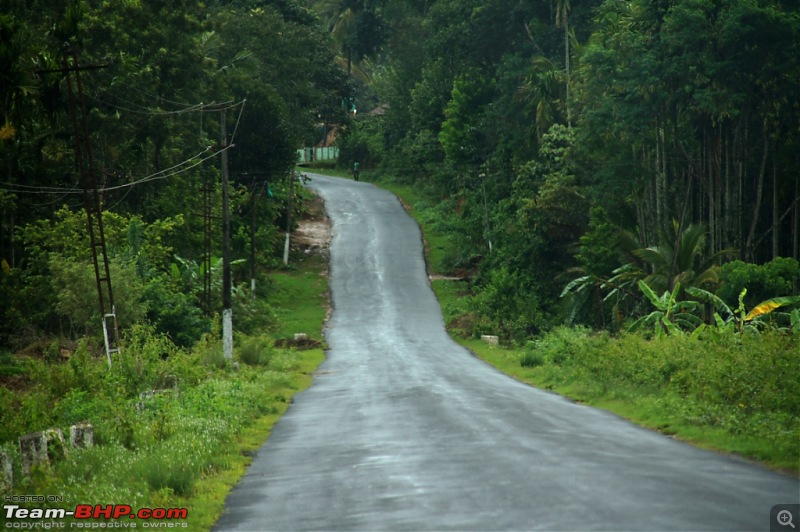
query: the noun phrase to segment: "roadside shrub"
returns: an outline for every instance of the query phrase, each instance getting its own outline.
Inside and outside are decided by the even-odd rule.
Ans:
[[[102,321],[98,306],[96,281],[93,267],[88,263],[73,260],[60,254],[52,253],[50,263],[53,287],[56,287],[56,300],[54,308],[59,317],[67,323],[71,334],[75,336],[82,334],[91,335],[102,335]],[[137,276],[133,264],[122,263],[112,258],[109,265],[114,291],[117,316],[120,327],[129,326],[142,320],[147,312],[146,304],[142,302],[143,281]]]
[[[158,276],[149,280],[145,286],[142,296],[143,300],[147,305],[147,317],[154,325],[157,331],[168,335],[177,346],[186,347],[193,345],[202,335],[211,329],[210,320],[204,316],[198,305],[196,298],[191,294],[176,291],[165,276]]]
[[[591,331],[587,327],[558,327],[532,341],[527,343],[527,350],[539,352],[549,362],[555,365],[561,365],[567,363],[576,356],[590,349],[589,344],[593,342],[602,342],[605,337],[601,335],[591,336]]]
[[[175,377],[170,378],[171,372],[167,361],[178,353],[179,349],[175,345],[166,335],[155,332],[153,327],[149,325],[136,325],[130,329],[124,337],[122,354],[116,358],[111,370],[111,375],[117,378],[123,387],[124,393],[127,397],[133,397],[144,390],[169,387]]]
[[[242,340],[241,345],[238,350],[239,359],[244,363],[248,365],[255,366],[259,365],[264,366],[268,365],[272,356],[272,349],[268,340],[262,337],[247,337]]]
[[[204,335],[192,348],[190,357],[206,368],[225,369],[230,365],[224,356],[222,342],[220,335],[220,331],[216,331]]]
[[[545,362],[544,356],[540,353],[536,351],[525,351],[520,357],[520,365],[523,367],[537,367],[543,365]]]
[[[153,490],[160,490],[168,487],[175,495],[187,495],[191,493],[200,475],[199,466],[194,462],[176,454],[167,452],[165,453],[157,453],[140,462],[138,473]]]
[[[745,306],[751,308],[761,302],[771,298],[796,294],[798,287],[797,283],[800,278],[800,263],[794,259],[778,257],[768,263],[761,265],[746,263],[739,260],[732,261],[722,265],[720,277],[722,283],[717,295],[733,308],[737,306],[739,293],[746,287]]]
[[[535,291],[526,286],[518,276],[511,273],[504,267],[490,272],[488,283],[482,289],[473,299],[473,303],[477,312],[488,321],[488,328],[476,331],[477,334],[496,334],[508,338],[520,339],[538,333],[546,326],[544,313],[541,311]]]

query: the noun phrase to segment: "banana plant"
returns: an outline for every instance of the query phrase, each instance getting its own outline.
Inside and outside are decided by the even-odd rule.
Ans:
[[[717,330],[724,333],[734,331],[741,334],[746,328],[756,332],[760,317],[765,316],[782,307],[800,304],[800,296],[787,296],[768,299],[760,303],[747,312],[744,303],[744,298],[747,292],[746,287],[740,292],[738,300],[738,306],[734,312],[727,304],[714,294],[700,288],[687,288],[687,293],[704,303],[712,304],[715,308],[714,318]],[[795,309],[789,315],[792,331],[796,334],[800,333],[800,309]],[[725,313],[723,317],[720,313]]]
[[[680,292],[681,287],[678,281],[672,291],[665,291],[660,297],[643,281],[638,281],[638,287],[656,308],[653,312],[639,319],[629,327],[629,331],[634,331],[644,325],[652,325],[654,329],[654,334],[658,339],[668,334],[673,335],[684,335],[682,327],[696,329],[701,323],[700,318],[691,312],[697,310],[700,306],[700,302],[688,300],[677,301],[677,297]]]

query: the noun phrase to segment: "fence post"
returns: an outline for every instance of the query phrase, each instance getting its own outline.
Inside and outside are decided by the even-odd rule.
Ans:
[[[47,461],[47,445],[44,433],[40,431],[25,435],[19,438],[20,451],[22,460],[22,470],[23,476],[29,476],[32,468],[39,464]]]
[[[13,487],[13,468],[11,459],[5,451],[0,451],[0,492],[7,493],[11,491]]]
[[[93,447],[93,426],[88,423],[79,423],[70,427],[70,445],[73,449],[78,448],[89,448]]]

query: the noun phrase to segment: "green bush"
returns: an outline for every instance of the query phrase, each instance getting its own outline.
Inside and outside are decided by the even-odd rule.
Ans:
[[[194,462],[187,462],[185,458],[171,453],[164,453],[149,457],[146,461],[141,461],[137,474],[147,482],[151,489],[158,490],[168,488],[177,495],[189,495],[200,475],[200,470]]]
[[[546,325],[544,313],[541,311],[535,291],[530,288],[516,275],[511,273],[504,267],[490,271],[488,282],[473,299],[474,309],[486,320],[484,328],[476,331],[477,334],[495,334],[508,338],[521,339],[538,333]]]
[[[90,263],[75,261],[60,254],[52,253],[51,258],[52,283],[56,288],[55,312],[66,323],[72,335],[102,335],[102,321],[99,310],[96,279],[94,270]],[[117,319],[120,327],[125,327],[140,322],[146,314],[147,306],[142,300],[142,293],[145,285],[141,279],[137,276],[133,265],[111,260],[109,267],[113,286]],[[110,312],[111,308],[106,308],[106,312]]]
[[[636,334],[626,334],[614,339],[606,333],[592,333],[584,329],[558,328],[529,343],[519,363],[542,366],[545,381],[565,384],[579,382],[603,396],[633,393],[635,397],[648,397],[657,402],[675,404],[668,410],[688,423],[719,428],[734,434],[742,433],[774,442],[775,446],[789,449],[791,456],[798,456],[798,449],[787,443],[800,437],[800,396],[795,392],[800,386],[800,372],[795,371],[800,363],[800,344],[787,335],[769,329],[759,333],[746,332],[741,335],[722,335],[704,334],[696,338],[676,335],[655,339],[648,339]]]
[[[540,353],[535,351],[525,351],[520,357],[520,365],[523,367],[537,367],[543,365],[545,362],[544,356]]]
[[[768,263],[761,265],[746,263],[739,260],[728,262],[721,267],[721,288],[716,292],[718,296],[732,308],[737,307],[739,294],[746,288],[745,304],[746,308],[751,308],[763,301],[776,297],[792,295],[797,293],[800,276],[800,263],[794,259],[778,257]]]
[[[208,332],[211,328],[210,320],[204,316],[198,305],[198,301],[193,295],[179,291],[168,281],[166,276],[162,275],[150,279],[145,286],[142,295],[142,300],[147,306],[147,318],[155,327],[156,331],[168,335],[179,347],[189,347],[199,340],[202,334]]]
[[[239,359],[245,364],[253,366],[267,366],[272,358],[272,349],[268,339],[261,337],[246,337],[241,342],[238,352]]]

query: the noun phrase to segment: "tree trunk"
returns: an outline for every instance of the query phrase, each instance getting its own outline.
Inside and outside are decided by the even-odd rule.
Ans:
[[[729,135],[726,131],[724,138],[724,171],[725,189],[723,222],[724,226],[724,240],[722,244],[722,248],[731,248],[734,232],[733,217],[733,187],[730,170],[731,154],[731,145]]]
[[[715,200],[715,187],[713,175],[713,167],[712,162],[713,154],[711,150],[708,130],[704,128],[703,142],[704,148],[704,157],[703,155],[707,192],[707,218],[709,241],[709,246],[712,251],[715,247],[715,237],[716,231],[714,213],[716,201]]]
[[[662,141],[662,133],[661,122],[658,118],[656,121],[656,154],[654,167],[655,179],[656,226],[656,230],[661,230],[667,228],[666,197],[666,179],[663,170],[663,161],[664,157]]]
[[[566,77],[566,93],[565,98],[568,126],[571,130],[571,119],[570,96],[570,60],[569,47],[568,16],[565,12],[564,17],[564,37],[565,55]]]
[[[748,261],[752,262],[755,258],[755,251],[753,248],[753,244],[761,207],[763,196],[764,181],[769,147],[769,143],[767,125],[767,120],[764,118],[763,127],[763,152],[757,180],[756,196],[756,200],[752,216],[750,227],[745,245],[745,251]]]
[[[740,143],[739,158],[737,168],[737,207],[736,214],[737,218],[736,223],[737,230],[736,237],[736,248],[740,250],[740,258],[745,259],[745,251],[743,243],[743,232],[744,228],[743,221],[743,210],[744,180],[746,170],[744,166],[744,162],[747,150],[748,134],[748,125],[746,120],[744,120],[744,133]]]
[[[780,225],[778,199],[779,201],[778,188],[778,184],[776,166],[776,157],[775,148],[773,145],[773,179],[772,218],[773,222],[772,237],[772,258],[774,259],[779,256],[779,237],[780,233],[779,226]]]
[[[793,222],[793,259],[798,260],[800,256],[799,253],[800,249],[799,248],[800,243],[798,236],[800,233],[800,203],[795,200]],[[800,176],[795,172],[795,198],[800,197]]]

